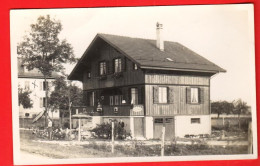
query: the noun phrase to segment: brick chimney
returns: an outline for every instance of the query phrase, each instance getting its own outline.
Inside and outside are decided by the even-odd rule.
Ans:
[[[156,27],[156,31],[157,39],[156,44],[157,48],[161,50],[162,51],[164,51],[164,46],[163,35],[163,31],[162,33],[163,29],[163,25],[158,22],[157,21]]]

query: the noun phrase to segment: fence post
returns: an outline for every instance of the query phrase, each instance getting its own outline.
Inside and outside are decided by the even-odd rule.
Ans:
[[[112,121],[112,131],[111,135],[112,143],[112,147],[111,145],[112,150],[111,150],[113,154],[114,152],[114,121]]]
[[[164,156],[164,147],[165,141],[164,143],[165,139],[165,126],[163,126],[162,129],[162,133],[161,146],[161,156]]]
[[[78,120],[79,127],[78,130],[78,141],[81,141],[81,128],[80,117]]]
[[[252,126],[251,122],[249,122],[248,127],[248,154],[252,154],[253,152],[253,145],[252,130]]]

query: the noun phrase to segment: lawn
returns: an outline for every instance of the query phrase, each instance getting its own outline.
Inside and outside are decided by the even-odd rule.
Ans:
[[[127,157],[156,156],[160,156],[160,145],[152,144],[146,144],[142,141],[130,141],[126,144],[124,144],[124,141],[120,141],[119,144],[115,145],[115,152],[113,155],[111,152],[111,146],[108,140],[99,140],[93,139],[83,142],[79,143],[75,141],[50,141],[38,138],[30,132],[32,131],[25,130],[20,131],[21,150],[28,153],[35,154],[47,157],[59,159],[72,158],[112,157]],[[165,156],[177,156],[200,155],[212,155],[247,154],[247,146],[228,146],[224,147],[220,146],[209,146],[204,144],[184,145],[171,143],[165,146]]]

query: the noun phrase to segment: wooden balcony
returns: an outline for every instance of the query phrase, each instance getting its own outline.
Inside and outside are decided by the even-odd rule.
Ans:
[[[102,111],[98,112],[96,107],[87,106],[86,109],[88,113],[89,114],[95,116],[144,116],[144,110],[143,105],[132,105],[134,106],[128,105],[123,105],[113,106],[103,105],[102,107]]]

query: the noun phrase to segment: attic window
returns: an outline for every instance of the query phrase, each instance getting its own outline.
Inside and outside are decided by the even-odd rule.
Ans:
[[[169,61],[172,62],[174,61],[170,58],[165,58]]]

